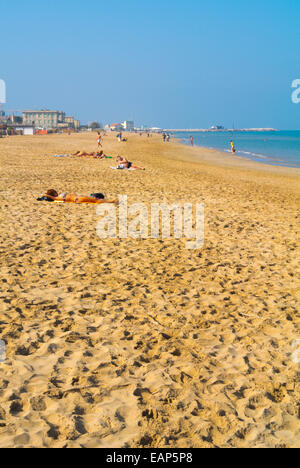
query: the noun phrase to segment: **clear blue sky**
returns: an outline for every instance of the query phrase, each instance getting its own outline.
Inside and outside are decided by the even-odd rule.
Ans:
[[[291,102],[291,82],[300,76],[300,0],[123,0],[59,0],[13,0],[0,0],[0,26],[1,38],[0,77],[7,82],[7,109],[46,108],[63,110],[85,122],[97,120],[105,124],[133,118],[136,123],[172,128],[206,127],[216,123],[231,127],[233,120],[238,127],[274,127],[282,129],[300,129],[300,104],[296,105]]]

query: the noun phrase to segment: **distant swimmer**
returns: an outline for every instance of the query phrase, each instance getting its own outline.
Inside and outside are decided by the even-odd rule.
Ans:
[[[193,136],[190,136],[190,140],[192,147],[194,145],[194,141]]]
[[[231,146],[231,152],[234,154],[236,151],[234,144],[235,143],[231,140],[230,142]]]

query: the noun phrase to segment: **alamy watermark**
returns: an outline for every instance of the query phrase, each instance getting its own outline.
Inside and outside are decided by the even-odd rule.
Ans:
[[[293,91],[292,96],[292,102],[295,104],[299,104],[300,102],[300,79],[295,79],[292,83],[292,88],[297,88]]]
[[[203,247],[204,243],[204,203],[198,203],[195,204],[189,203],[180,204],[152,203],[149,210],[145,203],[136,203],[128,205],[127,195],[119,195],[119,201],[118,206],[106,204],[97,206],[97,215],[102,217],[97,224],[96,229],[98,236],[102,239],[110,238],[155,239],[161,238],[168,239],[172,238],[177,239],[186,238],[186,249],[199,249]],[[173,227],[173,236],[170,235]]]
[[[295,364],[299,364],[300,362],[300,339],[295,339],[292,344],[292,348],[296,350],[292,353],[292,360]]]
[[[4,80],[0,79],[0,104],[5,104],[6,102],[6,85]]]
[[[0,363],[4,363],[6,358],[6,345],[4,341],[2,340],[0,340]]]

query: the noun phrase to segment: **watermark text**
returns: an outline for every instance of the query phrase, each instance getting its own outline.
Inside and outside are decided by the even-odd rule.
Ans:
[[[6,102],[6,85],[4,80],[0,79],[0,104],[5,104]]]
[[[152,203],[149,210],[147,206],[143,203],[136,203],[128,205],[127,195],[119,195],[119,202],[118,206],[103,204],[98,206],[97,211],[97,215],[102,217],[97,224],[96,229],[97,235],[102,239],[110,238],[155,239],[161,238],[166,239],[172,238],[177,239],[186,238],[186,249],[199,249],[203,247],[204,243],[204,203],[198,203],[194,204],[190,203],[181,204],[177,203],[170,204],[164,203]]]
[[[0,340],[0,363],[4,363],[6,358],[6,345],[4,341],[2,340]]]
[[[300,79],[295,79],[292,83],[292,88],[297,88],[293,91],[292,96],[292,102],[295,104],[299,104],[300,102]]]
[[[300,339],[295,339],[292,344],[292,348],[296,350],[292,353],[292,360],[295,364],[299,364],[300,362]]]

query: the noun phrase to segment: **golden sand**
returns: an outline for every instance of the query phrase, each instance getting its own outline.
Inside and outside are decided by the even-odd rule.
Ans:
[[[160,137],[129,136],[128,142],[119,144],[112,134],[104,138],[104,150],[115,157],[119,153],[146,167],[146,171],[112,171],[109,166],[116,161],[69,158],[54,158],[50,155],[80,150],[96,151],[96,134],[17,137],[0,140],[1,186],[1,217],[0,338],[6,342],[6,361],[0,365],[0,447],[300,447],[299,369],[296,339],[300,339],[299,298],[299,170],[265,166],[213,151],[186,147],[174,142],[163,144]],[[205,206],[205,246],[200,250],[186,250],[184,240],[165,240],[99,239],[95,231],[97,220],[95,206],[36,202],[36,198],[50,188],[63,192],[89,193],[103,191],[108,198],[127,193],[129,202],[203,202]]]

